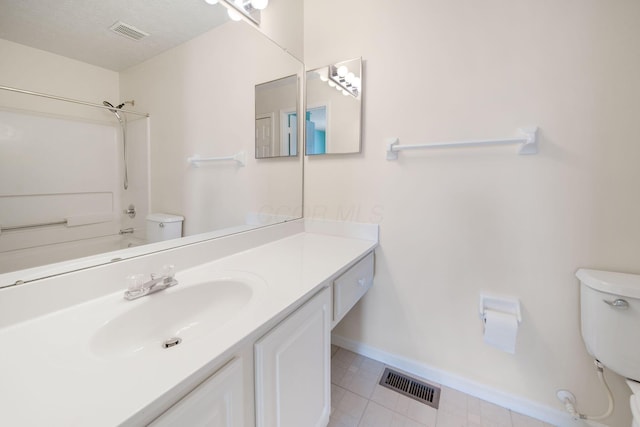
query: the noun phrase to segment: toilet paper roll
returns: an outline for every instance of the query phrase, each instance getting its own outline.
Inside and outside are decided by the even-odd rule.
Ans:
[[[515,315],[487,309],[484,312],[484,342],[508,353],[514,354],[515,350],[518,326],[518,322]]]

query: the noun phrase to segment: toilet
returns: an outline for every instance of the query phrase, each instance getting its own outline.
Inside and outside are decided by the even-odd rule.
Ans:
[[[640,275],[583,269],[579,269],[576,274],[580,281],[581,311],[581,326],[582,336],[589,354],[600,361],[603,365],[627,379],[627,384],[631,390],[630,406],[633,417],[632,427],[640,427],[640,340],[637,335],[640,328]]]
[[[633,417],[633,422],[632,427],[640,427],[640,383],[629,379],[626,380],[628,386],[631,388],[633,394],[630,398],[630,404]]]
[[[146,234],[148,243],[158,242],[182,237],[182,225],[184,220],[183,216],[161,213],[153,213],[146,216]]]

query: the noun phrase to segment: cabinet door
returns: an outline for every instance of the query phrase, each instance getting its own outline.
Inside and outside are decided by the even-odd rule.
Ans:
[[[256,384],[256,427],[324,427],[328,424],[330,412],[330,347],[331,293],[329,288],[325,288],[304,305],[269,332],[255,344]]]
[[[206,380],[149,425],[155,427],[244,427],[243,413],[243,382],[242,359],[236,358],[230,362]]]

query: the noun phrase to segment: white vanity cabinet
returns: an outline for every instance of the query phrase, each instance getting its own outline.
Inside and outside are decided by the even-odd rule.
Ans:
[[[328,423],[331,409],[330,396],[330,327],[332,318],[331,289],[326,287],[255,343],[255,381],[256,427],[325,427]]]
[[[244,395],[243,360],[237,356],[208,378],[149,425],[153,427],[245,427],[244,414],[245,410]]]
[[[235,358],[226,364],[165,412],[150,425],[154,427],[179,427],[184,426],[223,427],[325,427],[328,423],[331,409],[330,396],[330,331],[353,307],[372,285],[374,272],[374,253],[370,252],[336,278],[326,282],[325,287],[277,324],[258,336],[242,344],[237,350]]]

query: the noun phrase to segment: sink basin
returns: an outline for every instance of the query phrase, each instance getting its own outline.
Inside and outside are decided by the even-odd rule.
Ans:
[[[128,357],[145,354],[150,351],[172,351],[162,345],[171,338],[180,338],[185,346],[189,341],[220,328],[236,316],[255,298],[256,284],[250,281],[226,278],[222,278],[195,284],[179,285],[133,301],[123,301],[131,307],[104,323],[90,340],[90,350],[95,355],[108,358],[119,357]]]

